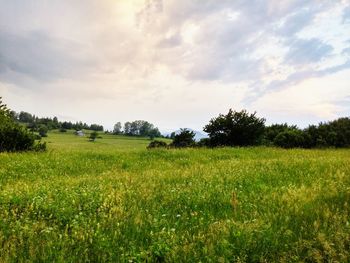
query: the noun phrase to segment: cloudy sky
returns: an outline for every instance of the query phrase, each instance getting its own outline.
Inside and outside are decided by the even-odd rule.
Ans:
[[[211,118],[230,109],[257,111],[259,116],[266,117],[267,123],[286,122],[297,124],[302,127],[310,123],[316,123],[350,115],[350,0],[321,0],[315,1],[295,0],[134,0],[0,0],[0,95],[12,110],[27,111],[40,116],[57,116],[62,120],[76,121],[80,120],[90,123],[99,123],[110,129],[115,122],[142,119],[152,122],[163,131],[170,131],[182,127],[189,127],[200,130]]]

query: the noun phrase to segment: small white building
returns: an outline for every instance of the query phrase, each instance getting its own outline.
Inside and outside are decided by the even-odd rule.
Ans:
[[[81,130],[77,131],[74,133],[78,136],[84,136],[85,135],[83,131]]]

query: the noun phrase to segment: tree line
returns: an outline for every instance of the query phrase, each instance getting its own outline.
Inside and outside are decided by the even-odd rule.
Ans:
[[[199,147],[203,146],[207,147],[240,146],[240,147],[261,145],[288,148],[293,148],[346,147],[350,147],[350,118],[346,117],[341,118],[328,122],[322,122],[317,125],[309,125],[306,129],[301,129],[294,125],[282,124],[265,125],[265,118],[258,117],[256,112],[249,114],[246,110],[236,111],[230,109],[228,113],[212,118],[209,122],[202,130],[208,134],[208,138],[201,139],[198,143],[194,140],[195,132],[185,129],[181,129],[179,134],[172,133],[171,138],[173,142],[169,145],[163,141],[152,141],[148,148],[165,147]],[[95,131],[93,141],[98,136],[97,131],[103,131],[103,126],[96,124],[87,125],[86,123],[78,122],[75,123],[58,121],[57,117],[51,118],[39,118],[26,112],[17,113],[9,110],[0,98],[0,152],[5,151],[40,150],[46,149],[46,144],[39,141],[41,137],[33,132],[37,132],[42,136],[46,135],[47,130],[52,129],[59,129],[64,132],[67,129],[75,129],[77,130],[86,129]],[[151,139],[162,136],[158,128],[146,121],[140,120],[130,122],[126,122],[123,126],[120,121],[114,125],[113,133],[134,136],[150,137]]]
[[[89,125],[80,121],[73,123],[69,121],[59,121],[57,117],[50,118],[48,117],[40,118],[27,112],[22,111],[18,113],[14,111],[10,111],[10,115],[13,120],[20,123],[24,124],[30,130],[36,132],[41,132],[50,130],[54,129],[58,129],[63,132],[70,129],[81,130],[83,129],[97,131],[103,131],[104,129],[102,125],[94,124]]]
[[[149,137],[152,139],[156,137],[162,137],[162,135],[157,127],[147,121],[141,120],[134,120],[136,121],[129,122],[125,122],[123,126],[122,126],[121,122],[118,122],[114,125],[113,134],[119,135],[122,134],[130,136],[134,136]]]
[[[306,129],[301,129],[294,125],[282,124],[265,125],[265,118],[258,117],[256,113],[249,113],[245,110],[237,111],[230,109],[227,114],[221,114],[217,117],[211,119],[207,125],[202,130],[208,134],[208,138],[201,139],[198,143],[194,139],[195,133],[186,129],[182,129],[180,133],[173,136],[173,142],[169,145],[159,142],[154,142],[149,145],[149,148],[162,147],[170,146],[171,147],[185,147],[202,146],[211,147],[234,146],[255,146],[259,145],[274,146],[285,148],[297,148],[344,147],[350,147],[350,118],[346,117],[337,119],[333,121],[320,123],[317,125],[309,125]]]

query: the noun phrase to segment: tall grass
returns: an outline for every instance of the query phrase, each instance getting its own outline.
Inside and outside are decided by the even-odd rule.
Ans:
[[[94,142],[69,134],[51,133],[47,139],[49,151],[45,153],[0,154],[0,262],[102,262],[136,262],[140,261],[197,262],[266,262],[333,261],[346,262],[350,260],[350,224],[349,220],[350,184],[350,150],[285,150],[270,148],[241,148],[166,150],[145,150],[149,140],[106,135]]]

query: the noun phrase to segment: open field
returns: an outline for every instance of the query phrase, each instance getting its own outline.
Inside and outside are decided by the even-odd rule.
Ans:
[[[150,140],[107,135],[93,143],[69,133],[65,134],[51,133],[47,139],[48,153],[0,153],[0,262],[85,262],[118,261],[221,262],[241,261],[247,262],[350,261],[350,150],[286,150],[271,148],[241,148],[162,150],[145,150]]]

